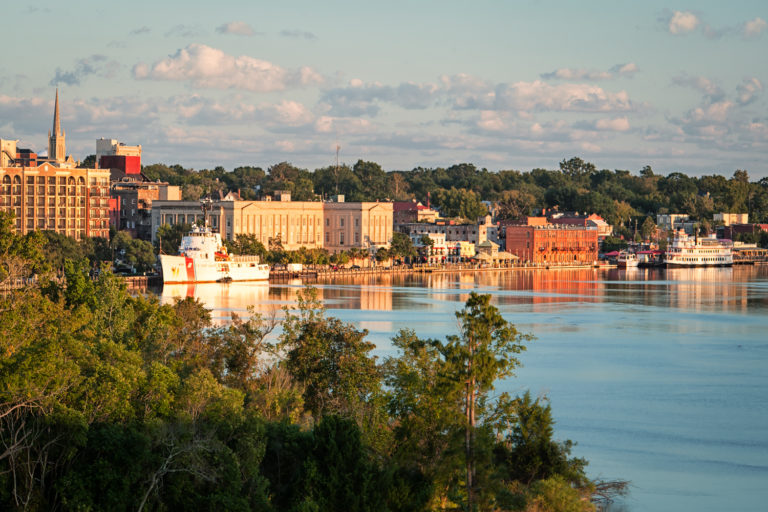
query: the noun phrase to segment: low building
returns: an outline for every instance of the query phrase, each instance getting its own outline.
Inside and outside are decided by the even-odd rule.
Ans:
[[[475,244],[467,241],[446,241],[447,255],[447,261],[454,263],[462,263],[471,260],[476,254]]]
[[[439,216],[437,211],[414,200],[412,201],[396,201],[392,203],[393,207],[393,224],[418,223],[432,223],[436,222]]]
[[[758,236],[763,232],[768,232],[768,224],[751,223],[749,224],[732,224],[718,229],[718,237],[730,240],[736,240],[740,235],[751,234]]]
[[[597,231],[598,237],[601,240],[612,234],[613,230],[612,226],[605,221],[602,217],[596,214],[580,214],[577,212],[555,212],[547,215],[547,222],[551,224],[571,226],[577,226],[595,230]]]
[[[579,226],[572,226],[550,224],[546,225],[522,226],[507,226],[506,251],[518,257],[521,261],[539,264],[592,264],[597,261],[598,245],[598,234],[597,230]]]
[[[171,186],[166,183],[160,182],[126,180],[112,183],[110,187],[110,195],[113,200],[110,215],[110,222],[116,229],[129,231],[133,237],[145,240],[150,240],[152,236],[151,210],[153,202],[157,200],[172,201],[181,200],[181,192],[179,186]]]
[[[680,229],[683,229],[683,224],[689,221],[689,215],[685,214],[658,214],[656,222],[658,228],[662,230],[672,231]]]
[[[729,226],[735,224],[740,224],[744,225],[748,224],[748,220],[749,216],[747,213],[718,213],[713,215],[713,221],[717,223],[718,222],[725,226]]]

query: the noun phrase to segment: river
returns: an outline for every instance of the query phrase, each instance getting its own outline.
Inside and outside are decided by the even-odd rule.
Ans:
[[[369,330],[378,357],[393,355],[390,337],[401,328],[413,328],[420,337],[443,337],[456,332],[455,311],[461,308],[470,291],[489,293],[506,319],[536,338],[521,357],[524,367],[496,389],[519,395],[527,389],[551,400],[557,438],[577,441],[573,454],[589,460],[588,473],[593,477],[631,480],[630,495],[611,509],[626,511],[764,511],[768,499],[768,266],[667,270],[656,269],[519,271],[386,276],[358,276],[314,283],[331,315]],[[174,296],[194,295],[211,308],[217,321],[225,322],[230,313],[246,314],[248,304],[263,314],[292,304],[301,281],[280,284],[219,284],[164,287],[161,300],[172,301]]]

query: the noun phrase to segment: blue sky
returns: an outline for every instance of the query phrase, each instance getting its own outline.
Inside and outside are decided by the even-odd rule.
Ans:
[[[467,161],[490,170],[556,168],[561,160],[578,155],[602,168],[638,170],[648,164],[661,174],[677,171],[698,175],[748,170],[752,179],[768,176],[768,60],[768,1],[686,1],[674,3],[649,1],[497,1],[283,2],[224,1],[204,3],[138,0],[121,4],[102,2],[17,2],[3,9],[6,56],[0,63],[0,138],[20,139],[20,145],[45,153],[55,91],[58,86],[68,150],[78,160],[95,151],[95,139],[105,137],[143,146],[143,163],[177,163],[197,169],[221,165],[230,170],[239,165],[269,166],[284,160],[311,170],[334,163],[337,144],[342,162],[352,164],[359,159],[379,162],[385,170],[446,166]]]

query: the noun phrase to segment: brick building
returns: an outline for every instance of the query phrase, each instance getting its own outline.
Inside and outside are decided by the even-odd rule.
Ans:
[[[585,227],[547,224],[547,225],[529,225],[508,226],[506,233],[506,251],[517,256],[521,261],[542,264],[591,264],[597,261],[598,245],[598,231],[594,229],[589,229]]]

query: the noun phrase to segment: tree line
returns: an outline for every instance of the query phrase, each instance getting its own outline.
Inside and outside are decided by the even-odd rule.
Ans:
[[[586,460],[571,456],[572,442],[555,440],[552,412],[546,398],[494,392],[498,380],[512,377],[531,336],[517,331],[490,302],[490,296],[472,293],[456,316],[460,330],[442,340],[420,338],[415,331],[402,330],[392,338],[399,354],[378,360],[366,331],[327,315],[313,288],[299,292],[297,305],[275,315],[232,315],[227,325],[214,324],[209,311],[199,301],[188,298],[162,305],[155,296],[128,295],[122,282],[106,269],[93,280],[87,260],[64,260],[64,280],[37,279],[37,283],[0,295],[0,507],[6,510],[247,510],[279,511],[361,510],[380,511],[472,510],[587,511],[626,488],[626,482],[595,482],[585,475]],[[0,280],[42,272],[44,239],[14,234],[8,225],[0,223]]]
[[[310,171],[282,162],[265,169],[248,166],[238,167],[230,172],[221,167],[196,171],[177,165],[152,164],[142,168],[146,176],[181,186],[185,198],[194,200],[205,194],[238,190],[244,199],[254,199],[277,190],[289,190],[294,200],[317,200],[341,193],[350,201],[403,200],[416,199],[426,204],[427,198],[447,217],[474,220],[488,211],[482,201],[497,203],[499,218],[513,218],[554,207],[567,211],[598,213],[614,226],[628,228],[631,219],[655,218],[660,213],[688,213],[694,220],[711,223],[713,213],[749,213],[752,222],[768,222],[768,177],[751,183],[747,170],[736,170],[730,178],[717,174],[694,177],[676,171],[662,177],[648,165],[638,171],[598,169],[591,163],[575,157],[560,162],[558,170],[536,169],[530,171],[502,170],[495,172],[466,163],[443,168],[416,168],[409,171],[384,171],[378,163],[360,160],[352,166],[345,165],[324,167]]]

